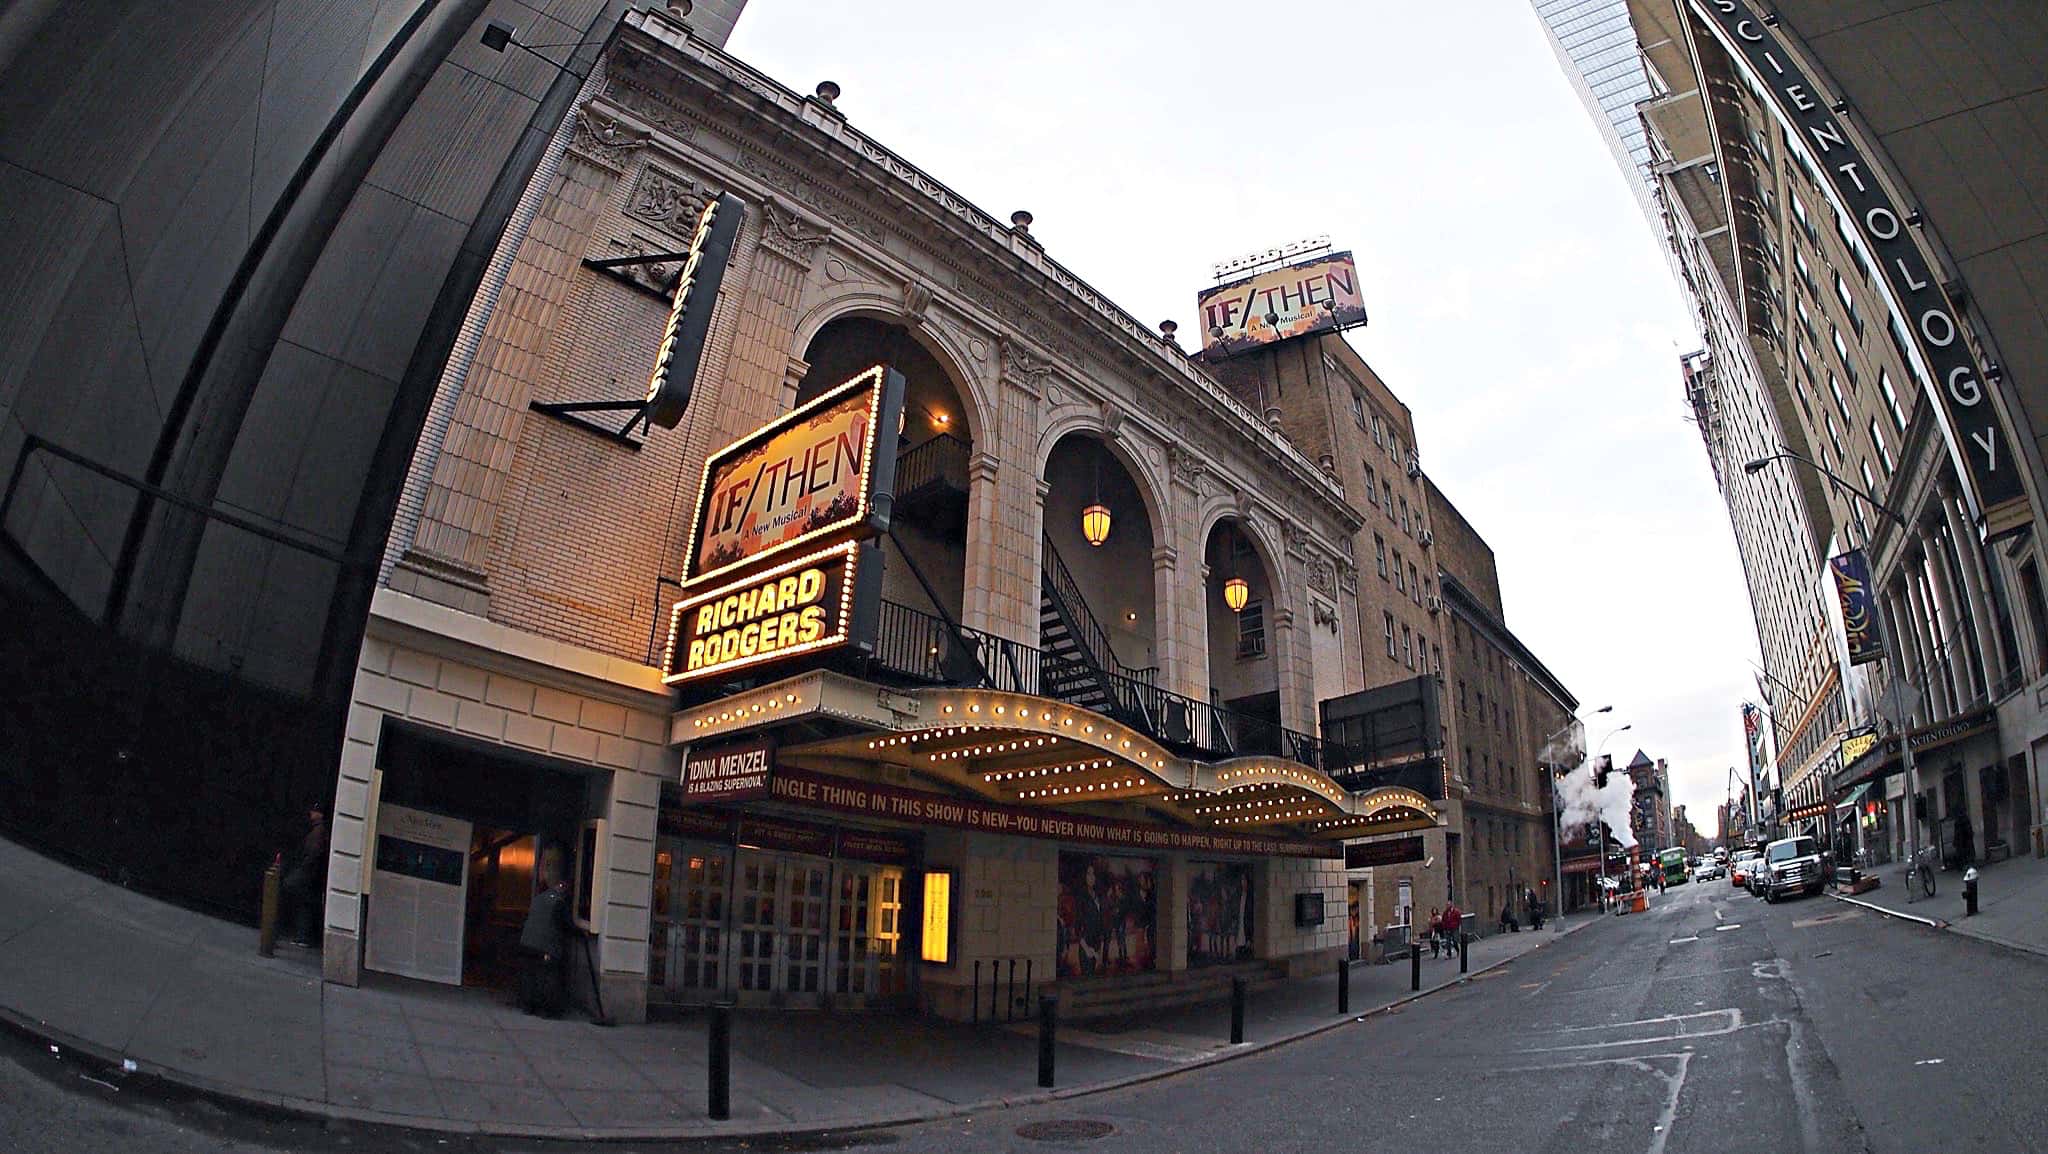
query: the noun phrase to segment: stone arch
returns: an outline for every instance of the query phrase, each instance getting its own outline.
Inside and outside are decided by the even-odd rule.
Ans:
[[[928,316],[919,317],[906,314],[902,294],[890,295],[883,286],[870,282],[849,285],[832,291],[804,313],[795,326],[789,350],[791,358],[800,358],[829,323],[851,317],[863,317],[902,327],[937,363],[954,384],[968,438],[981,451],[989,451],[994,443],[986,414],[993,411],[988,399],[989,383],[986,372],[971,370],[976,360],[968,353],[966,338]]]
[[[1249,540],[1264,570],[1277,610],[1292,610],[1295,606],[1294,592],[1287,578],[1285,545],[1276,537],[1271,516],[1262,515],[1255,519],[1230,496],[1222,496],[1207,501],[1197,516],[1194,539],[1199,550],[1206,551],[1211,532],[1226,521],[1234,522],[1235,528]]]
[[[1132,478],[1152,527],[1155,547],[1173,542],[1175,522],[1166,495],[1169,491],[1166,479],[1132,446],[1109,429],[1100,411],[1091,406],[1053,418],[1041,433],[1035,450],[1034,477],[1043,481],[1054,449],[1068,436],[1079,434],[1099,441]]]

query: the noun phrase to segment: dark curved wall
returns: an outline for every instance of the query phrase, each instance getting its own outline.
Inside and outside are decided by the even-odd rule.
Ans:
[[[517,201],[624,0],[95,0],[0,0],[0,395],[0,678],[0,829],[132,884],[236,916],[251,917],[260,870],[305,805],[331,797],[346,699],[380,552],[415,437],[464,313]],[[480,45],[484,19],[505,20],[556,62]]]
[[[1833,0],[1778,0],[1775,9],[1848,100],[1859,127],[1876,139],[1916,199],[1933,233],[1945,246],[1969,292],[1968,311],[1991,338],[2006,370],[2005,394],[2013,403],[2017,437],[2048,451],[2048,277],[2048,5],[2010,0],[1939,0],[1910,4],[1846,4]]]

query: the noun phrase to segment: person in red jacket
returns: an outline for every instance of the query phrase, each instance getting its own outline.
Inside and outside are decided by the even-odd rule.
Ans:
[[[1448,902],[1443,912],[1441,924],[1447,952],[1453,955],[1457,953],[1457,942],[1463,915],[1454,902]]]

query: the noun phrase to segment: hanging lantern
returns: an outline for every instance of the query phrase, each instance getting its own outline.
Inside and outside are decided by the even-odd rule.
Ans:
[[[1096,503],[1088,506],[1082,511],[1081,522],[1083,536],[1091,546],[1101,546],[1109,536],[1112,522],[1110,510],[1104,504]]]
[[[1235,613],[1241,612],[1249,600],[1249,585],[1242,577],[1232,577],[1225,582],[1223,589],[1225,604]]]

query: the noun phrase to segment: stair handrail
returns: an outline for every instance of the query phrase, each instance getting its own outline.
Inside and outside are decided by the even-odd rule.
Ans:
[[[1052,597],[1056,611],[1074,639],[1085,663],[1111,704],[1138,716],[1147,732],[1156,733],[1155,712],[1139,693],[1124,693],[1118,682],[1139,683],[1116,657],[1104,629],[1096,618],[1048,533],[1042,535],[1043,548],[1041,570],[1043,580]]]

